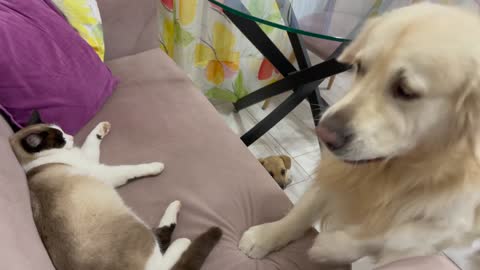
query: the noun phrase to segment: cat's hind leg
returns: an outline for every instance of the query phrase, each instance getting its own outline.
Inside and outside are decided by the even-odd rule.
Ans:
[[[163,255],[161,262],[161,266],[160,269],[164,270],[168,270],[172,269],[179,260],[185,251],[187,250],[191,243],[191,240],[190,240],[186,238],[181,238],[174,241]]]
[[[110,122],[101,122],[90,132],[82,146],[81,149],[87,159],[98,163],[100,155],[100,144],[104,137],[109,133],[111,126]]]
[[[158,227],[153,230],[157,238],[162,254],[166,252],[171,242],[171,237],[176,226],[178,213],[181,207],[181,203],[177,200],[169,204],[163,215],[161,219]]]
[[[158,175],[162,172],[164,168],[164,164],[159,162],[148,163],[135,165],[125,165],[115,166],[99,165],[94,168],[90,170],[91,174],[98,179],[114,187],[117,187],[126,184],[130,180],[142,177]]]
[[[178,239],[171,243],[171,237],[175,228],[177,221],[177,217],[181,207],[181,203],[177,200],[169,204],[162,217],[159,224],[158,228],[155,229],[154,232],[158,240],[160,250],[163,255],[162,259],[160,262],[161,266],[160,269],[164,270],[168,270],[172,269],[181,257],[183,253],[187,250],[191,243],[190,239],[182,238]]]

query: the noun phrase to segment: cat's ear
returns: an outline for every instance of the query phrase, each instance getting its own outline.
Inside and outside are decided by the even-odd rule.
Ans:
[[[30,134],[23,140],[26,145],[30,148],[33,149],[38,147],[41,143],[43,139],[41,135],[39,134]]]
[[[34,124],[39,124],[43,123],[43,122],[38,111],[37,110],[33,110],[30,118],[27,124],[27,126],[36,125]]]

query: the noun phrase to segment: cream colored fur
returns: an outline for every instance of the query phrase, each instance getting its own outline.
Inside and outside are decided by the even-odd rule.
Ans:
[[[433,254],[447,247],[469,243],[480,236],[480,165],[478,155],[480,108],[480,17],[458,9],[430,4],[419,4],[391,12],[368,22],[357,38],[339,57],[339,61],[355,65],[361,64],[362,72],[357,75],[349,93],[323,115],[323,119],[340,112],[348,116],[350,127],[355,135],[347,150],[336,156],[324,151],[315,184],[309,189],[286,217],[278,221],[250,228],[240,240],[240,249],[252,258],[260,258],[298,238],[319,219],[323,224],[322,230],[309,253],[313,260],[323,262],[349,263],[365,256],[373,256],[381,264],[409,256]],[[401,100],[394,95],[398,82],[408,91],[420,97],[413,100]],[[357,161],[377,158],[384,160],[363,164],[350,164],[343,160]]]

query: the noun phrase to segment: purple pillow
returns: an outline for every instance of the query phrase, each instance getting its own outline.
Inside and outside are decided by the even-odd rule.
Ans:
[[[59,124],[67,133],[74,134],[92,118],[111,94],[117,81],[95,52],[75,31],[49,0],[0,0],[0,110],[4,110],[4,115],[9,115],[13,123],[21,126],[27,122],[33,109],[38,110],[42,118],[46,122]]]

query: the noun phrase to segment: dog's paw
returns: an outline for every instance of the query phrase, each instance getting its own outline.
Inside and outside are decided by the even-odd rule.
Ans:
[[[309,251],[308,254],[313,261],[321,263],[332,263],[336,264],[345,263],[351,263],[355,261],[364,256],[356,243],[359,240],[354,239],[346,233],[342,231],[336,231],[334,232],[321,232],[317,237],[312,247]]]
[[[164,170],[165,166],[163,163],[159,162],[151,162],[153,163],[146,164],[147,168],[147,175],[157,175],[161,173]]]
[[[96,137],[100,140],[104,138],[109,132],[111,128],[111,124],[110,123],[105,121],[100,123],[95,127]]]
[[[245,232],[242,237],[240,241],[239,246],[240,250],[249,257],[255,259],[259,259],[265,257],[269,253],[281,247],[279,243],[279,239],[276,235],[277,228],[275,228],[276,224],[274,223],[270,223],[252,227]]]

